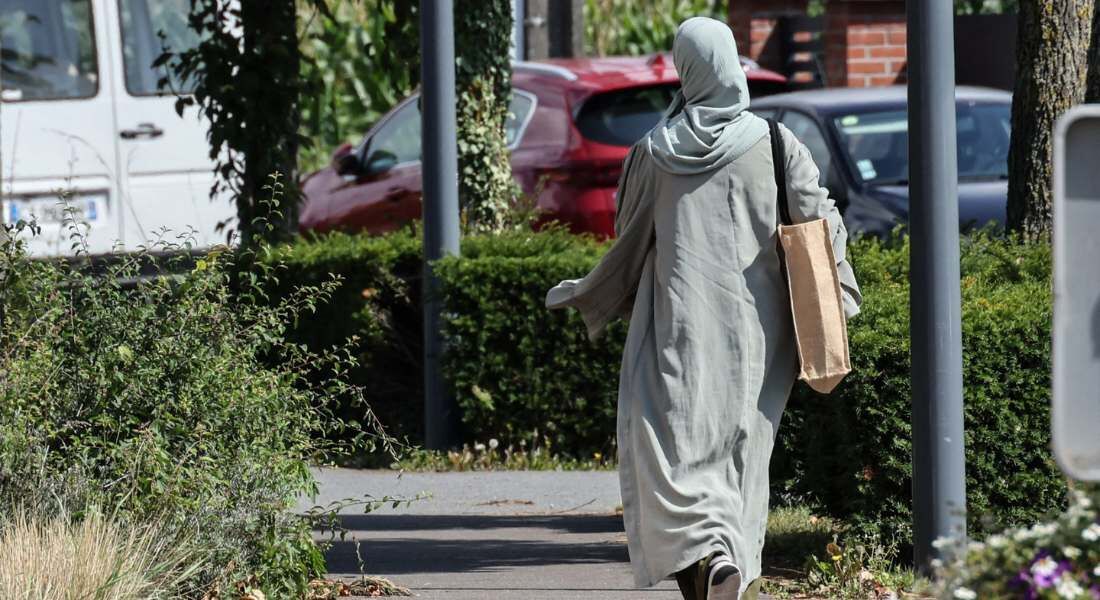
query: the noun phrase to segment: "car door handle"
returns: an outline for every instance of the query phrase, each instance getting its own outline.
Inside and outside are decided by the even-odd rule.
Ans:
[[[120,136],[124,139],[131,140],[143,137],[153,139],[162,136],[164,131],[156,126],[155,124],[146,122],[138,124],[137,128],[124,130],[120,131]]]

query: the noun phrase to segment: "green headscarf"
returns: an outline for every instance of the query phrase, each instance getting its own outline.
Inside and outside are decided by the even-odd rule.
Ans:
[[[673,48],[673,60],[681,81],[681,88],[660,121],[648,136],[648,150],[660,168],[674,174],[695,174],[719,168],[740,156],[768,133],[767,122],[747,111],[750,101],[745,74],[740,62],[732,32],[726,24],[710,18],[694,17],[683,22],[678,29]]]

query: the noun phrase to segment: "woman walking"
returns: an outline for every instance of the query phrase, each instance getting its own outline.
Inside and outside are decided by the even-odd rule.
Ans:
[[[750,112],[746,80],[729,27],[711,18],[692,18],[679,26],[672,55],[683,86],[658,125],[632,148],[626,160],[617,198],[616,241],[599,263],[584,279],[564,281],[547,294],[549,308],[578,308],[594,340],[614,317],[630,319],[620,378],[617,430],[620,481],[629,552],[636,585],[647,588],[674,574],[687,600],[732,600],[755,595],[768,512],[768,466],[779,421],[799,369],[790,306],[775,234],[779,215],[768,123]],[[847,232],[808,152],[789,130],[779,127],[785,147],[786,186],[791,217],[797,223],[826,217],[830,228],[847,317],[857,314],[861,296],[845,254]]]

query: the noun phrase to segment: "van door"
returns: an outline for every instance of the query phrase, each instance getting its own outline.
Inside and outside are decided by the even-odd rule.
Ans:
[[[131,210],[124,216],[127,246],[143,245],[165,236],[174,241],[179,235],[190,235],[198,246],[206,246],[225,241],[225,235],[217,230],[220,223],[231,221],[236,213],[230,196],[224,193],[214,200],[209,197],[214,180],[213,167],[206,138],[207,126],[195,107],[187,108],[182,118],[174,111],[177,95],[191,92],[189,83],[180,81],[165,67],[153,68],[153,63],[165,47],[176,53],[194,47],[199,41],[198,35],[188,27],[187,16],[190,10],[190,0],[109,0],[113,25],[120,34],[121,48],[114,58],[121,77],[117,78],[117,112],[119,124],[120,167],[128,189],[128,204]],[[159,85],[166,76],[168,85]]]
[[[121,235],[119,203],[121,182],[118,177],[109,46],[103,15],[90,0],[0,0],[0,99],[3,103],[0,109],[0,166],[3,170],[2,207],[4,223],[35,219],[42,228],[42,234],[28,241],[29,251],[38,255],[72,254],[74,250],[70,228],[62,224],[70,214],[85,235],[76,241],[86,252],[97,253],[109,251]]]

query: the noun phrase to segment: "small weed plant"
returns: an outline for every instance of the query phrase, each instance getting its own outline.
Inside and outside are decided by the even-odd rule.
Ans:
[[[528,449],[526,441],[520,440],[516,446],[502,447],[497,439],[491,437],[487,443],[475,442],[472,446],[465,443],[460,450],[434,451],[417,447],[402,452],[399,459],[391,464],[391,469],[407,471],[477,471],[510,470],[612,470],[617,467],[613,457],[609,458],[598,452],[592,454],[591,459],[579,459],[560,455],[551,451],[548,438],[545,445]]]
[[[899,566],[897,545],[854,533],[840,522],[814,514],[806,505],[776,507],[769,515],[764,560],[768,570],[764,589],[775,598],[867,600],[910,598],[928,598],[929,582],[917,577],[913,571]]]

